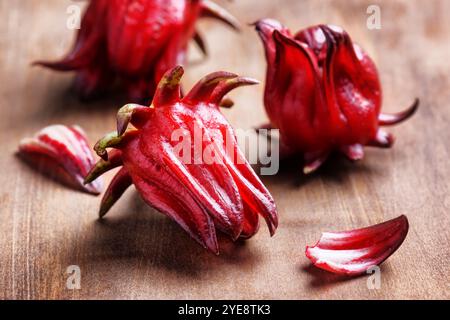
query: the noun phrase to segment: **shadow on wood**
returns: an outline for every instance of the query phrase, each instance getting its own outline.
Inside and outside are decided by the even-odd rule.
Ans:
[[[261,177],[264,183],[268,185],[281,183],[285,184],[287,182],[293,189],[307,186],[308,184],[317,179],[322,179],[330,183],[340,184],[352,174],[361,173],[369,175],[376,175],[378,172],[378,167],[369,166],[367,159],[364,159],[358,162],[351,162],[342,155],[334,152],[317,171],[306,176],[302,171],[303,161],[300,156],[293,156],[280,162],[280,170],[276,175],[270,176],[265,176]]]
[[[103,92],[89,98],[83,98],[78,95],[73,85],[73,79],[74,75],[64,75],[59,73],[51,78],[59,81],[54,80],[48,83],[46,87],[41,88],[42,92],[42,99],[38,108],[33,116],[35,119],[40,119],[47,120],[53,117],[82,115],[91,112],[97,113],[101,112],[118,110],[120,107],[129,102],[121,91],[116,89],[107,92]]]
[[[308,285],[310,288],[315,289],[331,287],[338,284],[342,283],[356,281],[357,279],[366,278],[371,274],[364,274],[357,276],[352,276],[340,275],[329,272],[319,268],[315,266],[311,263],[307,263],[299,267],[300,272],[304,272],[308,274],[312,278]],[[384,264],[380,266],[382,274],[385,275],[389,274],[390,272],[389,264]]]
[[[117,265],[117,260],[132,260],[137,259],[150,268],[159,268],[186,276],[200,277],[205,272],[223,272],[223,268],[230,264],[238,265],[244,270],[250,270],[258,263],[259,255],[247,243],[240,241],[233,243],[222,235],[218,235],[220,248],[220,255],[216,256],[204,249],[196,242],[175,223],[160,213],[147,206],[137,194],[132,195],[129,205],[130,210],[125,213],[112,212],[103,219],[94,222],[93,226],[82,235],[83,243],[83,251],[92,253],[89,263],[107,263],[111,261],[111,265]]]

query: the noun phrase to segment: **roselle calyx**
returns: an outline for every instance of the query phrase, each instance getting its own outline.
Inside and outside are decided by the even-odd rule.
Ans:
[[[219,249],[216,236],[216,228],[233,239],[252,237],[258,230],[260,213],[264,218],[273,236],[278,224],[276,207],[272,197],[255,173],[239,149],[233,129],[220,112],[219,106],[223,104],[230,107],[230,102],[223,97],[231,90],[240,86],[256,84],[257,80],[241,77],[231,73],[221,72],[212,73],[200,80],[186,96],[181,97],[180,82],[184,68],[177,66],[166,73],[159,83],[152,104],[148,107],[135,104],[128,104],[121,108],[117,115],[117,130],[100,139],[94,148],[101,159],[86,177],[86,182],[91,182],[106,171],[117,167],[121,167],[106,191],[101,204],[100,216],[104,216],[130,185],[134,184],[145,202],[176,221],[190,236],[212,252],[218,253]],[[215,156],[212,162],[196,158],[195,152],[190,152],[194,147],[194,141],[200,132],[203,150],[210,150]],[[173,138],[175,133],[180,133],[188,143],[183,149],[179,150],[180,140]],[[135,129],[128,129],[131,123]]]
[[[318,243],[314,246],[306,248],[306,255],[314,265],[322,269],[338,274],[354,276],[366,273],[371,267],[380,265],[398,249],[406,238],[409,229],[409,225],[407,217],[403,215],[383,223],[360,229],[342,232],[329,232],[323,233]]]
[[[310,173],[318,169],[333,151],[343,152],[350,160],[361,160],[364,155],[364,146],[387,148],[391,147],[395,138],[380,127],[400,123],[413,115],[418,108],[419,100],[415,101],[411,107],[397,114],[389,114],[381,113],[382,92],[377,70],[372,60],[357,44],[353,43],[349,35],[339,27],[328,25],[318,25],[302,30],[294,35],[278,21],[266,19],[256,22],[255,27],[263,42],[268,66],[267,70],[264,103],[270,122],[266,127],[279,129],[282,149],[286,155],[301,154],[304,159],[304,173]]]
[[[192,39],[199,45],[200,49],[206,53],[205,44],[200,34],[196,29],[196,21],[202,17],[209,17],[217,19],[227,24],[233,28],[238,30],[238,23],[236,19],[216,4],[208,0],[135,0],[131,1],[119,0],[91,0],[83,17],[74,47],[66,57],[59,61],[53,62],[39,61],[35,63],[58,71],[77,71],[75,86],[82,98],[90,98],[116,86],[116,81],[120,82],[119,86],[125,90],[131,102],[148,102],[152,97],[158,81],[168,69],[185,62],[188,43]]]
[[[84,184],[84,178],[95,163],[94,156],[87,140],[86,135],[80,126],[51,125],[42,129],[32,137],[23,139],[19,145],[18,155],[29,164],[41,172],[73,188],[81,190],[85,192],[97,195],[102,191],[102,180],[94,181],[88,184]]]

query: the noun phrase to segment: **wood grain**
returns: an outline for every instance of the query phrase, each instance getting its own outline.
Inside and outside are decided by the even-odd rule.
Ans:
[[[271,239],[265,229],[245,244],[234,244],[221,239],[222,255],[216,257],[205,252],[171,221],[143,204],[134,189],[130,189],[103,222],[97,220],[98,198],[69,190],[35,172],[19,161],[14,154],[20,139],[51,123],[78,124],[85,128],[92,142],[113,128],[115,111],[123,103],[111,97],[88,104],[80,103],[68,89],[73,76],[31,67],[30,62],[39,58],[55,58],[64,54],[71,44],[73,32],[65,28],[69,0],[13,1],[0,0],[0,101],[1,105],[0,204],[0,299],[86,299],[152,298],[323,299],[381,299],[450,299],[450,189],[450,129],[450,27],[446,15],[450,10],[450,1],[377,0],[382,9],[382,30],[371,31],[366,28],[366,8],[372,1],[307,1],[293,0],[273,1],[247,0],[222,3],[245,24],[269,16],[280,20],[293,29],[319,23],[333,23],[343,26],[373,57],[379,68],[384,89],[384,110],[393,111],[403,108],[417,96],[422,100],[420,111],[412,120],[391,130],[398,138],[393,150],[367,150],[367,157],[361,163],[351,164],[338,157],[330,160],[318,174],[305,179],[296,164],[287,164],[278,175],[263,178],[277,202],[281,221],[277,234]],[[367,277],[348,279],[332,275],[312,267],[304,255],[304,246],[315,243],[322,231],[342,230],[365,226],[398,216],[403,213],[409,217],[411,228],[405,243],[382,267],[382,286],[380,290],[369,290],[366,285]],[[265,61],[259,40],[250,26],[239,35],[212,21],[202,21],[200,27],[207,40],[211,58],[199,63],[196,49],[191,50],[190,63],[184,80],[187,87],[206,73],[222,69],[264,80]],[[237,90],[233,95],[236,105],[224,113],[236,128],[249,128],[265,121],[261,86]],[[82,275],[81,290],[68,290],[66,268],[70,265],[80,265]]]

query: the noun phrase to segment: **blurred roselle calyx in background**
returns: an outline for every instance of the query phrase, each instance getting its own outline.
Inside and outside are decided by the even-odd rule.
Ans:
[[[268,66],[267,70],[264,102],[270,121],[266,127],[279,129],[282,149],[286,155],[298,153],[304,156],[304,173],[310,173],[319,168],[332,151],[343,152],[350,160],[361,160],[364,155],[363,145],[384,148],[392,147],[394,137],[379,126],[396,124],[405,120],[414,114],[419,104],[417,99],[411,107],[397,114],[381,114],[382,92],[377,70],[372,60],[357,44],[353,43],[348,34],[339,27],[328,25],[319,25],[302,30],[294,35],[278,21],[270,19],[263,19],[254,24],[263,42]]]
[[[81,97],[88,98],[105,91],[115,85],[115,81],[119,80],[121,86],[126,90],[129,100],[133,102],[150,102],[159,80],[168,69],[185,62],[188,43],[192,39],[196,41],[202,51],[206,53],[205,43],[195,28],[197,20],[202,17],[211,17],[226,23],[234,29],[238,29],[238,23],[236,19],[216,4],[208,0],[91,0],[84,15],[73,50],[63,59],[56,62],[39,61],[34,63],[59,71],[77,71],[75,86]]]
[[[121,167],[106,191],[101,203],[100,216],[104,216],[130,185],[134,184],[146,203],[173,219],[198,242],[216,255],[219,251],[216,235],[216,228],[234,240],[241,238],[251,238],[259,229],[259,214],[265,219],[272,236],[275,232],[278,222],[277,210],[272,196],[255,173],[239,148],[234,131],[219,109],[226,94],[235,88],[258,83],[257,81],[226,72],[215,72],[201,79],[186,96],[181,97],[180,83],[184,70],[179,66],[168,71],[159,83],[152,104],[148,107],[135,104],[128,104],[121,108],[117,115],[117,130],[107,135],[98,141],[95,147],[96,153],[103,158],[92,169],[84,181],[89,184],[105,172],[117,167]],[[201,141],[202,156],[199,160],[194,153],[188,152],[194,148],[196,139]],[[182,142],[174,138],[174,133],[182,133]],[[181,155],[178,147],[181,142],[185,143]],[[208,159],[207,154],[214,154],[213,159]],[[130,123],[135,129],[126,130]]]

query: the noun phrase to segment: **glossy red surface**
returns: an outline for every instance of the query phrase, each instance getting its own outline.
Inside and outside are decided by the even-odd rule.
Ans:
[[[103,92],[112,87],[117,79],[126,91],[130,100],[134,102],[148,102],[152,97],[158,81],[168,69],[184,63],[189,40],[194,39],[204,51],[204,42],[194,28],[199,17],[212,17],[220,20],[237,29],[237,23],[234,18],[221,8],[210,1],[204,0],[139,0],[133,1],[111,0],[91,0],[83,18],[76,42],[71,52],[62,61],[52,62],[37,62],[37,64],[59,71],[77,71],[75,86],[82,97],[89,97]]]
[[[357,275],[366,273],[369,268],[380,264],[390,256],[398,249],[405,239],[409,228],[408,219],[403,215],[395,219],[386,222],[361,229],[341,232],[329,233],[323,233],[321,238],[318,243],[314,246],[306,248],[306,255],[312,262],[315,266],[334,273],[350,275]]]
[[[347,33],[339,27],[327,25],[319,25],[305,29],[294,35],[278,21],[266,19],[254,24],[264,44],[268,66],[264,101],[266,109],[271,122],[270,126],[280,130],[282,144],[287,153],[303,153],[305,162],[303,172],[308,173],[318,169],[332,151],[342,151],[350,160],[359,160],[364,157],[363,146],[368,145],[386,148],[392,145],[394,137],[381,129],[379,125],[394,124],[404,120],[414,113],[418,105],[417,101],[411,108],[397,115],[380,115],[382,95],[378,74],[373,61],[358,45],[354,44]]]
[[[85,176],[95,163],[94,157],[84,132],[80,127],[76,126],[52,125],[42,129],[32,137],[23,139],[20,143],[19,148],[19,154],[24,160],[43,173],[72,187],[93,194],[99,194],[102,190],[102,183],[100,180],[86,184],[83,183]]]
[[[219,110],[219,106],[226,93],[239,86],[255,84],[255,80],[224,72],[216,72],[205,77],[182,99],[180,91],[180,82],[183,72],[182,67],[176,67],[166,73],[160,82],[151,106],[127,105],[118,112],[118,133],[109,134],[97,143],[96,150],[102,158],[86,180],[91,181],[109,169],[123,164],[122,168],[109,187],[102,202],[101,215],[105,214],[129,185],[134,184],[145,201],[151,206],[171,217],[197,241],[212,252],[218,253],[219,249],[216,236],[216,228],[235,240],[239,238],[250,238],[258,231],[259,223],[258,213],[265,218],[272,236],[278,225],[277,211],[273,198],[252,169],[239,148],[232,128]],[[120,157],[116,151],[110,155],[104,150],[110,147],[120,150]],[[182,140],[173,138],[174,132],[182,133]],[[137,129],[125,131],[130,122]],[[196,141],[200,141],[200,154],[197,153]],[[186,142],[181,150],[178,147],[182,141]],[[215,155],[209,160],[208,155]]]

